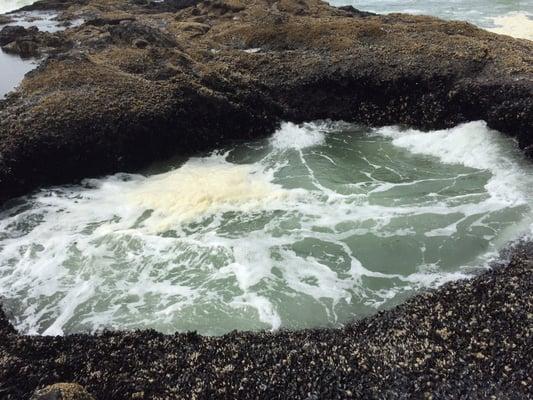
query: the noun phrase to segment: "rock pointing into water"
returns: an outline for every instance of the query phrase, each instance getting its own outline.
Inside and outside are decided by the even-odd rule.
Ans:
[[[7,53],[17,54],[25,58],[40,56],[43,52],[52,53],[63,51],[70,47],[70,43],[65,39],[64,35],[46,32],[40,32],[37,27],[25,28],[21,26],[5,26],[0,31],[0,45],[3,51]]]
[[[58,383],[46,387],[37,391],[33,395],[30,400],[95,400],[82,386],[72,383]]]
[[[30,41],[32,53],[50,54],[40,67],[26,77],[18,91],[0,104],[0,201],[46,184],[62,183],[89,176],[135,169],[161,157],[213,147],[235,139],[245,139],[271,133],[281,120],[300,121],[327,118],[381,125],[401,123],[422,128],[444,128],[466,121],[484,119],[492,127],[516,137],[523,150],[532,153],[533,99],[533,43],[490,33],[463,22],[447,22],[431,17],[400,15],[376,15],[349,8],[335,8],[317,0],[288,1],[244,0],[168,0],[164,1],[86,0],[71,1],[43,0],[26,9],[57,10],[62,21],[82,18],[86,22],[54,35],[54,46],[40,34]],[[20,53],[23,48],[15,43],[8,49]]]

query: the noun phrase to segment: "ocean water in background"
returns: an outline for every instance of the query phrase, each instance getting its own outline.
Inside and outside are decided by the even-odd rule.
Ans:
[[[451,0],[447,1],[435,0],[330,0],[329,3],[336,6],[351,5],[358,9],[380,13],[390,13],[395,12],[430,15],[450,20],[465,20],[484,28],[503,34],[533,40],[533,0]],[[26,5],[32,4],[35,0],[0,0],[0,14],[14,10]]]
[[[358,9],[380,13],[404,13],[430,15],[449,20],[464,20],[497,33],[533,40],[533,0],[451,0],[447,1],[435,0],[330,0],[329,3],[336,6],[351,5]]]
[[[452,0],[445,2],[438,0],[330,0],[329,3],[336,6],[351,5],[362,10],[380,13],[391,13],[395,12],[430,15],[450,20],[465,20],[490,31],[515,37],[533,40],[533,0],[522,0],[518,1],[506,0],[471,0],[467,1],[457,0]],[[0,14],[12,11],[35,2],[34,0],[0,0]],[[43,19],[35,21],[34,25],[41,25],[40,30],[56,30],[54,24],[47,20],[46,15]],[[25,27],[28,23],[21,22]],[[0,88],[0,97],[3,94]]]
[[[9,55],[0,50],[0,99],[6,94],[15,88],[23,78],[26,73],[35,68],[36,63],[30,60],[24,60],[17,56]],[[35,1],[29,0],[0,0],[0,14],[8,12],[29,4],[31,4]]]
[[[36,0],[0,0],[0,14],[9,12],[20,8],[27,5],[33,4]]]
[[[0,49],[0,99],[16,87],[21,81],[26,73],[37,67],[37,62],[33,60],[24,60],[17,56],[4,53]]]
[[[531,231],[533,172],[512,140],[488,129],[482,121],[430,133],[396,127],[373,129],[350,124],[325,122],[300,125],[287,123],[271,137],[226,148],[203,156],[164,163],[141,174],[121,174],[84,181],[82,185],[49,188],[9,203],[0,214],[0,292],[17,328],[27,333],[56,334],[111,329],[151,328],[164,332],[195,330],[204,334],[220,334],[233,330],[336,326],[399,303],[420,290],[471,275],[490,260],[505,243]]]

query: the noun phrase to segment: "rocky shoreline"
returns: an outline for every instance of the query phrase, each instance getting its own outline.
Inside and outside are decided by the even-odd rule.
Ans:
[[[425,129],[449,127],[465,121],[485,119],[490,127],[514,136],[527,156],[533,156],[533,43],[492,34],[465,23],[396,14],[383,17],[348,8],[337,9],[317,0],[285,1],[107,0],[42,0],[24,9],[55,11],[63,22],[82,19],[86,22],[52,34],[31,29],[0,29],[0,44],[14,54],[46,56],[40,67],[26,76],[19,89],[0,102],[0,203],[44,185],[72,182],[85,177],[139,168],[153,161],[178,153],[185,154],[235,141],[270,134],[282,120],[342,119],[375,125],[404,124]],[[416,297],[396,308],[339,329],[268,332],[236,332],[220,337],[203,337],[193,333],[165,335],[153,331],[117,332],[49,337],[19,335],[0,310],[0,398],[27,399],[36,389],[63,381],[81,383],[96,399],[237,398],[491,398],[533,398],[533,245],[527,242],[510,250],[508,261],[473,279],[453,283]]]
[[[36,389],[60,382],[75,382],[82,385],[96,399],[332,399],[366,398],[401,399],[421,398],[446,399],[527,399],[533,396],[533,247],[529,241],[511,249],[507,261],[471,280],[453,282],[433,291],[422,294],[393,309],[337,329],[267,332],[235,332],[219,337],[203,337],[194,333],[166,335],[154,331],[106,332],[99,335],[78,334],[61,337],[23,336],[16,333],[4,315],[0,313],[0,394],[3,399],[28,399]]]
[[[485,119],[490,127],[515,136],[527,155],[533,152],[533,42],[493,34],[463,22],[446,22],[435,18],[397,14],[381,16],[357,11],[352,8],[334,8],[318,0],[287,1],[245,0],[167,0],[161,3],[147,0],[42,0],[24,10],[57,10],[60,21],[84,20],[83,24],[52,33],[6,27],[0,31],[0,44],[11,52],[48,55],[39,68],[26,76],[19,89],[0,103],[0,202],[45,185],[73,182],[85,177],[132,170],[177,153],[188,154],[235,140],[247,139],[271,133],[282,119],[295,122],[323,119],[354,121],[373,125],[404,124],[425,129],[450,127],[462,122]]]

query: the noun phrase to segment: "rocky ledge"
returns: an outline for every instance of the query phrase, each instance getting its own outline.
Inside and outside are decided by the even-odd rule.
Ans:
[[[516,137],[522,149],[533,155],[533,42],[493,34],[462,22],[446,22],[435,18],[395,14],[384,16],[361,12],[351,7],[335,8],[317,0],[168,0],[160,2],[145,0],[41,0],[24,10],[55,10],[63,23],[83,19],[84,23],[53,34],[22,28],[4,27],[0,33],[0,43],[8,52],[46,56],[39,68],[26,76],[19,89],[0,104],[0,202],[43,185],[71,182],[83,177],[136,169],[150,162],[177,153],[189,153],[228,142],[271,133],[281,120],[300,121],[331,118],[377,125],[402,123],[424,129],[449,127],[464,121],[483,119],[494,128]]]

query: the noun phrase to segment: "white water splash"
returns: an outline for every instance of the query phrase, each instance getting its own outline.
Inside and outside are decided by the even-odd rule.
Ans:
[[[18,202],[0,214],[0,291],[16,317],[16,328],[28,333],[57,334],[103,328],[152,328],[167,332],[190,329],[216,335],[234,329],[298,327],[334,324],[394,303],[398,296],[468,276],[469,260],[476,266],[506,241],[515,238],[531,224],[530,210],[532,175],[509,140],[478,122],[430,133],[389,127],[371,131],[346,124],[285,124],[269,140],[199,158],[193,158],[169,172],[149,176],[122,174],[84,181],[84,185],[46,189]]]
[[[492,18],[492,23],[497,27],[493,28],[489,28],[488,30],[495,33],[511,36],[517,38],[527,39],[533,41],[533,14],[526,12],[512,12],[504,15]]]
[[[34,3],[35,3],[36,0],[0,0],[0,14],[1,14],[16,10],[24,6],[30,5]]]
[[[458,164],[477,169],[490,171],[493,175],[486,186],[487,191],[491,194],[492,199],[503,203],[511,207],[527,203],[527,198],[531,193],[527,186],[531,183],[523,168],[517,164],[503,149],[501,145],[501,133],[488,129],[486,123],[481,120],[460,125],[454,128],[427,133],[412,129],[402,130],[396,127],[392,127],[377,129],[376,133],[393,138],[393,145],[407,149],[416,154],[423,154],[433,156],[448,164]]]
[[[271,140],[273,147],[280,150],[287,149],[303,149],[307,147],[318,145],[323,143],[325,139],[325,133],[328,129],[326,124],[318,125],[314,123],[307,123],[300,125],[292,123],[284,123],[279,130],[275,132]]]

